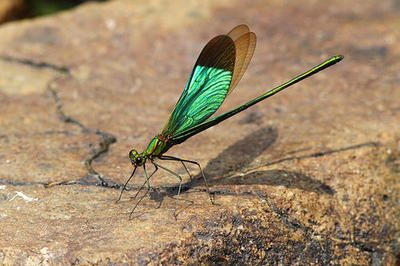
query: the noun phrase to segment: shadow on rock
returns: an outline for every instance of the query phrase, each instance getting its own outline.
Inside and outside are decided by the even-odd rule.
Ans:
[[[276,128],[268,127],[266,128],[262,128],[252,133],[228,147],[217,156],[209,161],[209,162],[203,170],[208,180],[212,179],[219,176],[225,175],[231,172],[235,172],[243,170],[248,165],[257,157],[270,147],[276,140],[278,136],[278,132]]]
[[[258,171],[252,172],[248,174],[242,175],[238,175],[227,177],[210,182],[210,186],[217,185],[231,185],[235,186],[246,185],[259,185],[280,186],[284,186],[288,188],[297,188],[306,191],[319,193],[334,194],[335,192],[331,187],[320,181],[312,178],[302,173],[298,172],[289,171],[281,170],[267,170],[265,171]]]
[[[302,173],[282,170],[275,170],[255,171],[244,175],[230,174],[243,171],[252,161],[270,147],[276,140],[278,136],[277,129],[270,127],[259,129],[233,144],[220,153],[217,157],[211,159],[204,169],[203,169],[211,190],[215,190],[212,187],[220,185],[233,185],[231,186],[250,185],[284,186],[288,188],[297,188],[307,191],[319,193],[334,194],[335,192],[331,187]],[[181,193],[184,193],[194,187],[205,185],[199,173],[193,180],[182,184]],[[167,188],[167,194],[171,196],[177,194],[179,185],[173,187]],[[219,194],[216,190],[214,192]]]

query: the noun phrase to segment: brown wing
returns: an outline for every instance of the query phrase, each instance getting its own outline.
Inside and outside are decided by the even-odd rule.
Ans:
[[[234,41],[236,53],[235,66],[228,94],[233,90],[241,79],[249,64],[253,55],[255,49],[256,43],[256,35],[250,31],[247,25],[238,25],[230,31],[227,35]]]
[[[247,25],[241,24],[243,25],[239,25],[233,28],[227,35],[232,38],[233,41],[237,40],[238,38],[247,33],[250,32],[249,27]]]

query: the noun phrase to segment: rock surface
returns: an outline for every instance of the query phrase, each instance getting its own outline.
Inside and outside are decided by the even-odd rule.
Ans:
[[[86,4],[74,10],[48,17],[5,24],[0,29],[0,240],[0,264],[69,264],[73,263],[194,264],[352,264],[393,265],[399,262],[400,103],[399,16],[400,8],[396,1],[353,1],[351,8],[346,1],[223,1],[125,1],[97,4]],[[204,167],[216,205],[211,204],[196,167],[188,167],[196,177],[192,182],[179,163],[164,164],[184,176],[183,190],[178,201],[176,196],[178,179],[161,170],[150,180],[153,189],[137,208],[133,220],[128,219],[137,187],[143,183],[143,172],[139,170],[120,203],[115,203],[122,185],[132,171],[127,155],[130,149],[142,150],[159,131],[183,89],[197,55],[209,39],[242,23],[248,24],[258,37],[255,55],[242,81],[221,108],[221,112],[229,110],[300,73],[332,55],[344,54],[344,61],[173,148],[168,154],[197,161]],[[177,207],[177,219],[172,215]]]

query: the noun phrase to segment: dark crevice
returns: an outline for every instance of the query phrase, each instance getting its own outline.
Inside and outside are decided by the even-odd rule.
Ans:
[[[95,170],[94,169],[92,165],[93,160],[94,160],[103,154],[105,154],[109,149],[110,145],[111,145],[117,141],[116,137],[108,133],[97,130],[95,133],[98,135],[102,136],[103,140],[99,143],[99,148],[97,149],[92,150],[92,155],[88,158],[85,161],[85,166],[89,172],[89,176],[94,176],[98,178],[101,182],[101,186],[119,189],[122,185],[117,184],[112,181],[105,178]]]
[[[108,151],[111,144],[115,143],[117,141],[116,137],[108,133],[97,130],[95,133],[103,138],[99,145],[99,149],[96,149],[92,150],[92,156],[91,156],[85,160],[85,165],[89,173],[90,174],[99,175],[99,173],[94,170],[92,166],[92,161]]]
[[[100,180],[99,176],[91,174],[87,174],[87,175],[77,180],[59,182],[55,183],[43,182],[24,182],[12,180],[2,179],[0,179],[0,184],[3,185],[19,186],[23,186],[42,185],[46,187],[49,187],[57,185],[76,185],[76,184],[84,186],[98,186],[110,188],[119,190],[122,185],[120,184],[114,183],[113,181],[107,180],[107,183],[105,184]]]
[[[108,152],[110,146],[117,141],[116,137],[111,134],[98,130],[94,131],[89,129],[78,120],[70,116],[66,115],[63,109],[63,102],[56,91],[50,87],[52,83],[55,79],[48,84],[48,90],[56,105],[56,110],[59,118],[62,122],[66,123],[70,123],[76,125],[80,128],[81,132],[85,134],[93,134],[100,135],[102,139],[99,144],[99,148],[93,149],[91,153],[92,155],[85,159],[85,166],[89,174],[78,180],[62,182],[48,184],[48,186],[55,185],[69,185],[73,184],[92,185],[100,186],[119,189],[121,185],[117,184],[110,180],[106,179],[103,175],[99,173],[93,168],[92,163],[95,159]],[[100,181],[100,183],[92,180],[91,181],[92,177]]]
[[[0,55],[0,59],[8,62],[12,62],[29,66],[35,68],[41,69],[46,68],[44,69],[49,69],[65,74],[69,74],[71,70],[67,67],[63,66],[58,66],[50,63],[44,62],[37,62],[33,60],[29,59],[16,58],[14,57],[4,55]]]
[[[108,151],[111,144],[116,142],[116,137],[108,133],[99,130],[93,131],[89,129],[76,119],[66,115],[63,109],[63,102],[60,98],[55,90],[51,88],[52,83],[58,79],[58,76],[48,83],[47,89],[49,92],[56,105],[56,110],[59,118],[62,122],[77,125],[80,129],[81,133],[87,134],[91,134],[93,133],[101,136],[102,140],[99,144],[100,148],[92,150],[90,158],[85,159],[85,166],[88,170],[88,174],[82,178],[77,180],[58,182],[18,182],[11,180],[0,180],[0,184],[5,184],[19,186],[37,185],[38,184],[48,187],[56,185],[69,185],[73,184],[90,185],[101,186],[119,189],[120,185],[106,179],[92,167],[92,161]],[[66,130],[55,131],[57,130],[50,130],[48,131],[40,132],[29,134],[20,134],[0,135],[0,139],[6,139],[13,137],[23,137],[39,135],[53,135],[58,134],[73,135],[77,133]],[[0,59],[10,61],[14,61],[25,64],[32,65],[39,68],[51,68],[65,73],[69,73],[68,69],[61,68],[45,63],[35,63],[28,60],[22,60],[1,56]]]
[[[114,182],[104,177],[103,175],[97,173],[95,174],[88,174],[81,178],[77,180],[69,181],[56,184],[59,185],[73,185],[92,186],[99,186],[119,190],[122,185]]]
[[[75,125],[79,126],[83,134],[84,133],[88,133],[91,131],[90,130],[77,120],[69,116],[65,115],[65,114],[63,110],[63,103],[61,99],[59,97],[57,93],[54,89],[50,88],[51,82],[50,83],[48,87],[48,90],[50,93],[56,105],[56,110],[59,118],[62,122],[67,123],[75,124]]]
[[[41,185],[45,185],[48,183],[44,182],[23,182],[12,180],[4,180],[0,179],[0,184],[5,185],[20,186],[24,186]]]

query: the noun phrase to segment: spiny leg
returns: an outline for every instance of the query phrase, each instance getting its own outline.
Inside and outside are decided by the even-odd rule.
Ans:
[[[155,169],[149,177],[148,178],[147,177],[145,181],[135,195],[132,199],[136,199],[136,198],[140,192],[144,187],[146,184],[147,182],[148,186],[149,187],[150,187],[148,182],[149,182],[148,180],[153,176],[158,169],[157,165],[156,167],[155,165]]]
[[[181,189],[182,181],[182,177],[178,174],[169,169],[158,164],[154,162],[153,163],[154,165],[159,167],[164,170],[175,176],[180,180],[179,185],[177,197],[175,204],[174,214],[175,220],[177,216],[176,214],[177,204],[179,197]]]
[[[119,197],[116,202],[119,202],[121,198],[123,193],[126,189],[127,184],[128,184],[134,175],[134,174],[136,170],[137,166],[136,165],[131,175],[125,183],[122,189]],[[134,198],[136,198],[137,194],[141,191],[143,187],[148,181],[147,179],[143,185],[142,185],[137,193]],[[149,179],[158,169],[156,168],[150,176]]]
[[[191,182],[193,180],[192,177],[192,176],[188,169],[182,160],[181,162],[184,168],[188,174],[190,178]]]
[[[116,202],[119,202],[121,198],[123,193],[125,190],[127,185],[134,175],[135,172],[137,168],[137,166],[135,166],[133,171],[131,175],[125,183],[122,189],[119,197]]]
[[[199,163],[195,161],[187,160],[171,156],[169,156],[163,155],[159,157],[159,159],[164,160],[180,161],[183,165],[183,162],[191,163],[197,165],[199,168],[203,178],[204,182],[205,185],[210,198],[211,203],[214,204],[214,200],[210,191],[209,186],[207,182],[206,178],[202,169]]]
[[[134,199],[136,198],[139,193],[143,188],[146,183],[147,183],[147,190],[145,194],[141,197],[140,198],[135,205],[131,212],[130,211],[129,219],[132,219],[132,216],[135,210],[139,204],[149,192],[150,190],[149,180],[154,174],[158,169],[157,165],[155,165],[155,169],[156,168],[150,176],[147,175],[147,171],[144,163],[143,166],[143,167],[146,180],[137,193],[135,194]]]
[[[182,164],[185,170],[188,174],[190,178],[191,182],[192,181],[192,177],[193,178],[186,165],[185,165],[183,160],[180,160],[180,161]],[[171,159],[167,159],[159,158],[162,160],[171,160],[176,161],[178,160]],[[170,156],[165,156],[168,157]]]

